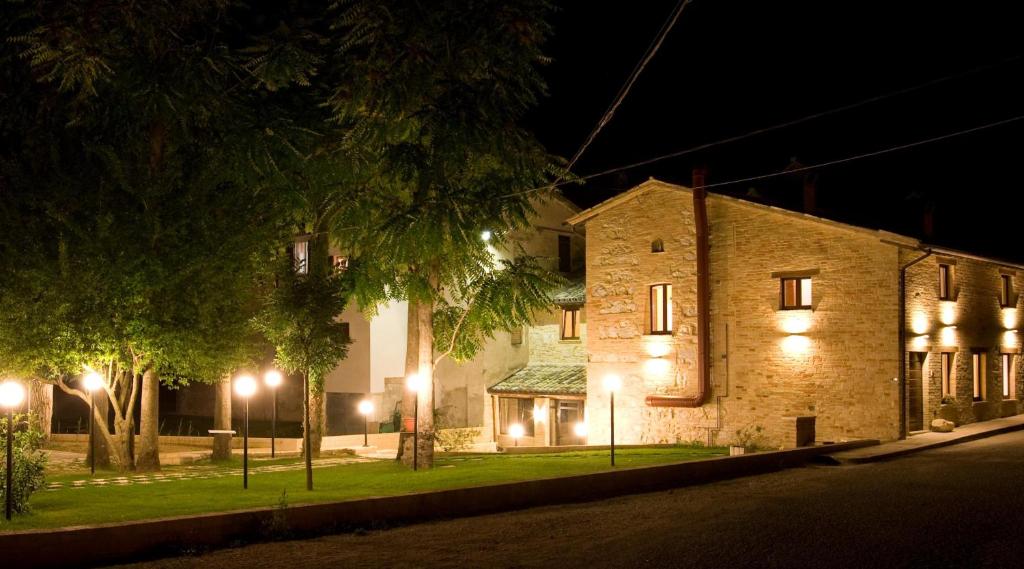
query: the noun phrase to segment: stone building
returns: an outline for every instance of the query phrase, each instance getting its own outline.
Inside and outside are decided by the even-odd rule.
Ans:
[[[1017,413],[1022,376],[1016,362],[1018,352],[1016,276],[1024,267],[928,246],[910,237],[838,223],[809,215],[652,180],[570,218],[570,225],[587,227],[586,294],[588,313],[586,414],[590,444],[609,441],[609,376],[622,383],[615,400],[616,443],[714,442],[721,445],[750,437],[768,447],[867,437],[891,440],[926,427],[934,417],[949,416],[963,423]],[[906,270],[905,304],[901,310],[901,268],[924,256]],[[901,330],[900,317],[905,316],[907,330]]]

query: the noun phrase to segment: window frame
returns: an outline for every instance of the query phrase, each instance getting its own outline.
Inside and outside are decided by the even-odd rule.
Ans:
[[[1015,373],[1016,361],[1016,354],[1012,353],[1004,352],[1000,354],[1001,364],[1001,393],[1003,399],[1012,399],[1016,397]]]
[[[944,301],[953,300],[953,265],[948,263],[938,263],[939,273],[939,300]]]
[[[576,341],[580,340],[580,308],[578,305],[573,307],[562,307],[562,312],[560,326],[561,331],[560,338],[563,341]],[[571,313],[572,314],[571,321],[571,332],[574,334],[570,336],[566,336],[566,316]]]
[[[972,396],[974,402],[986,401],[986,381],[985,383],[986,368],[985,353],[981,351],[974,351],[972,354]]]
[[[531,397],[509,397],[499,396],[498,406],[499,410],[499,434],[504,435],[509,435],[508,430],[509,426],[517,423],[523,426],[524,433],[524,437],[531,437],[535,436],[535,418],[533,415],[535,407],[535,399]],[[508,411],[514,401],[515,415],[513,418]]]
[[[1013,307],[1011,303],[1013,296],[1013,276],[1008,274],[1000,274],[1000,306],[1004,308]]]
[[[780,310],[807,310],[813,308],[813,282],[811,276],[800,276],[796,277],[780,277]],[[795,296],[796,304],[791,305],[786,302],[786,284],[789,282],[795,282]],[[811,299],[808,299],[806,303],[803,298],[803,283],[804,279],[808,281],[811,288]]]
[[[955,359],[955,352],[941,352],[940,355],[940,379],[941,383],[942,397],[955,397],[955,369],[954,365]]]
[[[673,331],[672,313],[673,309],[672,302],[672,283],[659,283],[649,286],[649,331],[651,335],[671,335]],[[662,301],[661,306],[656,306],[655,297],[655,291],[661,288],[661,295]],[[657,320],[656,315],[659,310],[660,312],[662,326],[657,329],[655,325]]]

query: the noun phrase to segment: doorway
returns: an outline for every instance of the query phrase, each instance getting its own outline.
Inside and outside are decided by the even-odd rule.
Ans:
[[[910,352],[909,365],[907,376],[908,402],[908,430],[912,432],[924,429],[923,379],[924,375],[924,363],[928,353],[922,352]]]
[[[577,434],[576,429],[576,424],[584,422],[584,402],[581,400],[557,400],[555,408],[556,410],[556,445],[579,445],[586,444],[586,438]]]

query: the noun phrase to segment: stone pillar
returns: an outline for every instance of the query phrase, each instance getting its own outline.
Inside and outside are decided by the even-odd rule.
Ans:
[[[214,430],[231,430],[232,402],[231,380],[230,376],[225,376],[215,387],[214,422]],[[231,456],[231,434],[214,434],[213,455],[213,460],[228,460]]]
[[[534,446],[551,446],[551,442],[549,418],[550,398],[534,398]]]

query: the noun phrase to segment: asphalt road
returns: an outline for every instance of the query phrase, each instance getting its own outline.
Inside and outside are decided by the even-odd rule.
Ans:
[[[400,568],[425,567],[480,568],[527,567],[561,568],[636,567],[751,568],[811,567],[863,569],[885,567],[944,568],[1024,568],[1024,431],[926,452],[880,464],[849,466],[815,466],[701,486],[582,504],[531,509],[517,512],[409,526],[389,530],[256,545],[135,565],[140,568],[214,567],[219,568]]]

